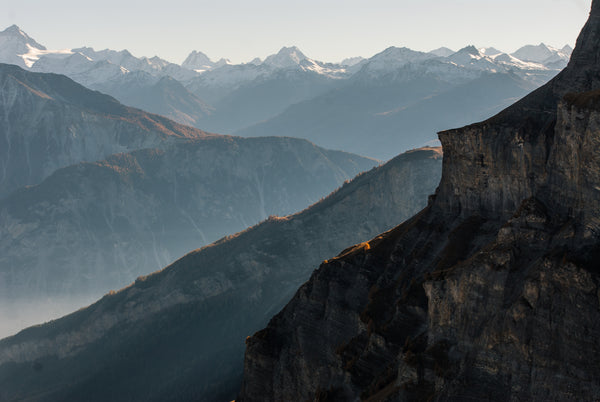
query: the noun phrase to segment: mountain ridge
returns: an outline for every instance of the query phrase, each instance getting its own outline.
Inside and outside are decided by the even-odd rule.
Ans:
[[[0,196],[4,196],[16,188],[37,183],[58,168],[81,161],[101,159],[113,153],[136,149],[157,147],[168,142],[215,136],[195,128],[187,127],[161,116],[147,113],[121,104],[112,97],[88,89],[62,75],[32,73],[13,65],[0,64],[0,81],[5,95],[0,103],[0,121],[7,130],[0,140],[0,163],[2,170],[0,185]]]
[[[338,251],[351,239],[361,240],[390,227],[396,221],[420,208],[438,181],[441,156],[439,147],[408,152],[383,165],[360,175],[324,199],[304,210],[289,217],[274,217],[233,236],[228,236],[183,257],[160,272],[138,278],[132,285],[118,292],[109,294],[91,306],[56,321],[27,329],[12,337],[0,340],[0,387],[6,399],[43,393],[47,399],[73,399],[88,398],[126,400],[130,398],[154,400],[198,398],[204,400],[223,400],[234,397],[239,386],[244,338],[268,320],[269,316],[281,306],[324,256]],[[160,364],[145,364],[150,354]],[[43,369],[36,372],[31,371],[32,364]],[[367,221],[360,218],[364,212],[368,215]]]
[[[282,311],[247,341],[243,387],[237,401],[305,399],[402,401],[409,400],[581,400],[600,393],[597,360],[600,348],[597,338],[588,335],[600,331],[598,306],[599,194],[595,187],[600,181],[600,158],[594,144],[598,143],[598,111],[593,107],[600,84],[600,1],[593,0],[590,17],[580,34],[569,65],[552,81],[486,121],[439,133],[444,151],[442,181],[426,209],[390,231],[346,250],[336,258],[324,262]]]

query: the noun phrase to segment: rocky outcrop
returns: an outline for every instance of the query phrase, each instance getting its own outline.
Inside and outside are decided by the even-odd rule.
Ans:
[[[245,338],[266,324],[269,318],[285,304],[318,263],[328,256],[336,254],[346,245],[367,239],[418,211],[439,182],[441,153],[438,148],[418,150],[401,155],[384,165],[360,175],[321,201],[301,212],[288,217],[271,217],[260,224],[234,236],[229,236],[185,256],[160,272],[139,278],[129,287],[107,295],[95,304],[56,321],[30,328],[0,342],[0,400],[34,399],[39,400],[191,400],[216,401],[231,400],[239,390]],[[304,161],[309,166],[317,165],[312,161]]]
[[[569,66],[551,82],[489,120],[460,129],[439,133],[444,149],[442,183],[427,208],[407,222],[322,264],[286,307],[247,342],[244,379],[238,401],[329,400],[411,401],[416,400],[456,401],[471,400],[591,400],[600,396],[599,293],[600,289],[598,213],[600,206],[600,168],[597,144],[600,139],[597,120],[597,90],[600,86],[600,1],[593,0],[590,18],[579,38]]]
[[[0,198],[19,187],[36,184],[59,168],[80,162],[100,160],[111,154],[145,148],[157,147],[169,142],[206,137],[205,132],[178,124],[166,118],[123,106],[111,97],[87,89],[62,75],[31,73],[13,65],[0,64]]]

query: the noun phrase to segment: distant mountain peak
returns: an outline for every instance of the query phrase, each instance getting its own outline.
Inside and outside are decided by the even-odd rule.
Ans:
[[[366,74],[369,76],[385,74],[398,69],[410,63],[416,63],[436,57],[434,54],[417,51],[404,47],[399,47],[391,46],[367,60],[363,66],[361,74]]]
[[[214,65],[214,64],[207,55],[199,51],[193,50],[187,57],[181,66],[188,69],[196,71],[205,71],[211,69]]]
[[[355,56],[357,57],[344,58],[346,59],[342,60],[340,64],[343,66],[353,66],[358,64],[362,62],[367,59],[360,56]]]
[[[117,52],[118,54],[129,57],[134,57],[132,53],[128,50],[127,49],[123,49],[123,50]],[[157,56],[155,56],[151,59],[157,58]],[[107,48],[106,50],[108,50]]]
[[[485,47],[483,48],[478,49],[480,54],[482,54],[486,56],[494,56],[499,55],[505,53],[493,47]]]
[[[474,46],[473,45],[469,45],[459,50],[457,53],[470,54],[476,56],[481,56],[481,54],[479,50]]]
[[[411,49],[404,46],[402,47],[392,46],[390,46],[387,48],[382,52],[380,54],[400,53],[401,53],[416,52]]]
[[[570,52],[563,52],[562,50],[551,47],[543,43],[536,45],[527,45],[520,48],[511,55],[519,59],[528,62],[544,63],[550,60],[562,60],[560,59],[568,60]],[[564,50],[571,49],[569,48]]]
[[[571,55],[572,51],[573,53],[573,48],[569,45],[568,44],[559,50],[563,53],[567,55]]]
[[[413,50],[409,48],[405,47],[400,47],[390,46],[381,52],[373,56],[370,60],[379,59],[389,59],[389,58],[405,60],[406,59],[411,59],[415,57],[423,56],[432,57],[432,56],[422,52]]]
[[[41,53],[46,52],[46,48],[29,36],[16,25],[13,25],[0,32],[0,62],[14,64],[24,68],[30,68],[37,59],[37,55]]]
[[[37,42],[23,31],[18,25],[13,24],[0,33],[0,37],[9,38],[13,38],[21,42],[29,44],[31,46],[40,50],[46,50],[46,48]]]
[[[214,62],[214,67],[220,67],[226,65],[230,65],[232,64],[230,60],[225,58],[220,58],[215,64]]]
[[[14,24],[10,26],[3,31],[5,33],[18,33],[24,35],[24,32],[15,24]]]
[[[297,46],[288,46],[290,47],[283,46],[278,53],[279,54],[299,54],[303,57],[305,57]]]
[[[309,59],[302,53],[298,47],[294,46],[280,48],[278,53],[267,57],[264,62],[265,64],[280,68],[284,68],[293,67],[298,65],[304,60]]]
[[[429,52],[429,53],[439,57],[447,57],[455,53],[455,51],[449,48],[445,47],[440,47]]]

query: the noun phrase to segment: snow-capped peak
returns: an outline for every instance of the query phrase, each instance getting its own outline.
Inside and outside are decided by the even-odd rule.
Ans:
[[[295,45],[290,47],[284,47],[276,54],[268,56],[265,60],[264,64],[277,68],[286,68],[298,66],[301,62],[308,59]]]
[[[73,53],[69,50],[62,50],[56,51],[48,50],[43,46],[37,42],[23,31],[16,25],[12,25],[0,33],[0,62],[19,65],[24,68],[30,68],[40,57],[48,55],[64,57]]]
[[[549,47],[543,43],[538,44],[540,45],[527,45],[522,47],[513,53],[512,52],[512,56],[524,61],[534,62],[541,63],[545,61],[550,58],[558,52],[558,50],[553,48]]]
[[[371,68],[375,68],[377,69],[391,67],[396,68],[411,62],[415,62],[435,57],[433,54],[420,52],[421,51],[415,51],[405,47],[400,48],[391,46],[370,58],[367,65]]]
[[[215,63],[211,61],[207,55],[202,52],[194,50],[187,57],[181,66],[188,69],[196,71],[205,71],[211,69]]]
[[[4,41],[11,40],[20,42],[22,44],[28,44],[32,47],[42,50],[46,50],[46,48],[37,42],[23,31],[16,25],[12,25],[0,33],[0,43],[3,47],[5,46]]]

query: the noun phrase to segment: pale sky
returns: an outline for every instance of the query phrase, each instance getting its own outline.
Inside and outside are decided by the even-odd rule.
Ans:
[[[0,0],[0,31],[14,23],[48,49],[58,49],[90,46],[98,50],[109,48],[116,50],[127,49],[137,56],[158,56],[180,64],[192,50],[200,50],[214,60],[224,57],[235,63],[246,62],[255,57],[264,58],[285,46],[296,45],[309,57],[317,60],[335,62],[354,56],[370,57],[390,46],[405,46],[415,50],[427,51],[443,46],[456,50],[471,44],[480,47],[492,46],[510,53],[523,45],[545,43],[552,46],[573,45],[588,15],[592,0],[310,0],[297,1],[275,0],[161,0],[94,0]]]

